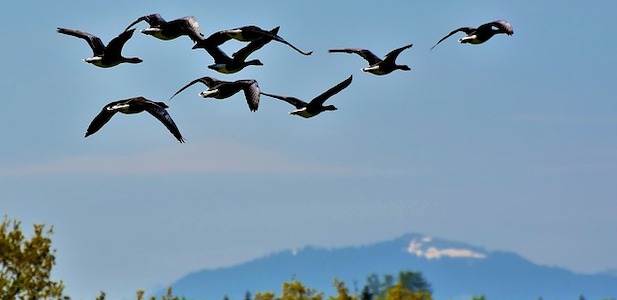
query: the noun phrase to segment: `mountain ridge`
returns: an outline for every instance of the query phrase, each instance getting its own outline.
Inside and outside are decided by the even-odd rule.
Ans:
[[[299,249],[278,251],[234,266],[202,270],[189,273],[172,284],[175,294],[195,299],[219,300],[226,296],[233,300],[242,299],[248,290],[252,293],[270,291],[280,294],[281,283],[295,279],[300,280],[305,286],[324,292],[326,296],[334,294],[333,279],[345,281],[351,292],[359,292],[363,287],[366,277],[372,274],[397,274],[401,271],[420,271],[432,286],[434,299],[470,299],[472,295],[486,295],[487,299],[513,300],[530,299],[575,299],[581,295],[591,299],[603,299],[617,296],[617,277],[605,274],[578,274],[563,268],[538,265],[514,253],[503,251],[491,251],[464,243],[429,237],[421,234],[409,233],[395,239],[366,245],[337,248],[325,248],[306,246]]]

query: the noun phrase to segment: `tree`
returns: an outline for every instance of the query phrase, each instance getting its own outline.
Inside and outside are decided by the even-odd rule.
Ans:
[[[374,299],[383,300],[388,298],[388,294],[390,290],[394,289],[398,292],[402,292],[402,289],[407,290],[418,295],[431,295],[432,291],[430,283],[425,279],[421,272],[407,271],[402,271],[398,273],[397,283],[393,282],[395,277],[389,274],[383,275],[383,280],[381,280],[377,274],[368,275],[367,280],[362,292],[362,300],[370,300]]]
[[[27,240],[20,227],[21,223],[16,220],[11,221],[5,216],[0,226],[0,299],[19,299],[23,300],[46,299],[57,299],[68,298],[63,295],[64,286],[62,281],[57,282],[50,279],[52,268],[55,264],[55,249],[51,249],[51,241],[50,237],[53,233],[53,226],[46,230],[44,224],[34,224],[34,234]]]
[[[429,282],[425,279],[421,272],[405,271],[400,271],[398,281],[407,289],[411,290],[413,292],[419,292],[423,291],[428,292],[432,292],[431,286]]]
[[[346,286],[343,281],[340,281],[336,279],[334,281],[334,285],[337,291],[338,295],[337,297],[330,297],[330,299],[335,300],[357,300],[349,295],[349,290]]]
[[[320,291],[319,294],[316,290],[305,287],[300,281],[295,280],[295,281],[283,283],[282,292],[282,296],[281,294],[280,300],[323,300],[323,295]]]

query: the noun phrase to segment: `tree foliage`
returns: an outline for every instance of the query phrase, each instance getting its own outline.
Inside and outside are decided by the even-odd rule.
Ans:
[[[52,242],[50,237],[53,233],[53,227],[46,229],[44,224],[34,224],[34,234],[28,239],[21,230],[21,223],[15,220],[11,221],[5,216],[0,225],[0,299],[19,299],[23,300],[46,299],[62,299],[64,286],[62,281],[56,282],[50,279],[51,272],[55,262],[55,249],[51,249]]]
[[[336,290],[336,295],[332,295],[327,298],[329,300],[432,300],[431,292],[427,282],[423,278],[420,273],[413,273],[419,276],[399,276],[398,282],[394,283],[394,276],[384,276],[383,282],[374,276],[369,276],[366,284],[360,295],[350,293],[348,288],[343,281],[334,280],[334,286]],[[254,300],[323,300],[323,293],[317,291],[306,287],[299,281],[296,280],[283,283],[282,291],[282,295],[277,297],[274,292],[259,292],[255,294]],[[416,284],[411,284],[411,278],[418,278],[422,277],[421,283],[424,289],[418,289]],[[383,297],[375,297],[370,286],[371,283],[379,286],[375,292],[379,294],[383,294]],[[414,287],[413,290],[406,286]]]
[[[421,272],[407,271],[400,271],[397,280],[395,283],[394,276],[389,274],[383,275],[382,279],[376,274],[372,274],[367,277],[366,284],[361,294],[362,300],[370,300],[374,299],[381,300],[394,300],[407,299],[406,296],[413,297],[409,299],[428,299],[432,293],[431,285],[424,277]],[[408,290],[412,294],[407,294]]]

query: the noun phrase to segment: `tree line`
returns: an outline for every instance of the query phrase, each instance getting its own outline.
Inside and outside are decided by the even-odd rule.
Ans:
[[[56,249],[52,249],[52,241],[53,227],[47,227],[43,224],[33,224],[33,233],[28,239],[24,234],[21,228],[21,221],[11,220],[6,215],[0,224],[0,300],[34,300],[43,299],[70,300],[69,296],[64,293],[64,282],[51,280],[51,272],[55,262]],[[374,274],[367,276],[366,281],[361,290],[350,293],[349,289],[345,283],[336,279],[332,282],[337,292],[333,295],[325,296],[323,292],[307,287],[298,280],[292,280],[283,283],[279,295],[272,291],[255,292],[254,297],[249,291],[245,295],[245,300],[433,300],[431,285],[420,271],[401,271],[397,276],[386,274],[381,276]],[[186,298],[174,295],[171,286],[165,294],[160,296],[159,300],[190,300]],[[136,300],[158,300],[155,296],[145,297],[145,290],[138,290],[136,294]],[[472,300],[488,300],[484,295],[472,296]],[[106,294],[102,291],[96,300],[105,300]],[[578,300],[585,300],[585,296],[580,295]],[[615,300],[615,298],[606,298],[602,300]],[[227,296],[222,300],[230,300]]]

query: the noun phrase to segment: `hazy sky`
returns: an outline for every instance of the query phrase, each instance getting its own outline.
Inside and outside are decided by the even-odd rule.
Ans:
[[[537,263],[563,267],[579,272],[597,272],[617,267],[617,101],[617,39],[612,35],[617,26],[616,1],[388,1],[377,4],[373,1],[172,1],[58,1],[11,1],[0,12],[1,49],[0,96],[4,109],[0,130],[4,142],[0,159],[0,212],[25,223],[53,224],[57,261],[54,277],[64,280],[72,299],[92,299],[103,289],[111,299],[130,299],[138,288],[160,288],[191,271],[232,265],[275,251],[308,245],[334,247],[373,243],[413,232],[519,253]],[[100,36],[106,43],[139,16],[158,12],[168,20],[194,14],[205,33],[252,24],[268,29],[281,25],[279,34],[298,47],[315,53],[306,57],[281,44],[271,43],[252,55],[265,64],[229,76],[205,68],[213,61],[203,50],[192,50],[188,37],[166,42],[136,32],[123,51],[125,55],[143,58],[142,64],[101,69],[81,61],[92,54],[85,41],[56,33],[56,27],[76,28]],[[84,139],[84,133],[92,118],[109,102],[139,95],[163,102],[188,81],[207,75],[226,80],[255,78],[263,91],[309,100],[353,74],[353,84],[330,100],[338,109],[307,120],[287,113],[294,108],[281,101],[262,96],[258,113],[250,112],[241,93],[223,102],[198,97],[204,86],[193,86],[169,101],[169,112],[188,142],[180,145],[158,121],[146,114],[116,116],[96,134]],[[379,77],[359,71],[367,63],[356,55],[326,52],[331,48],[351,47],[368,48],[380,56],[409,42],[415,44],[397,59],[413,69]],[[514,26],[514,36],[500,35],[479,46],[457,44],[459,33],[430,51],[429,47],[453,29],[504,18]],[[243,45],[231,40],[223,49],[233,52]]]

